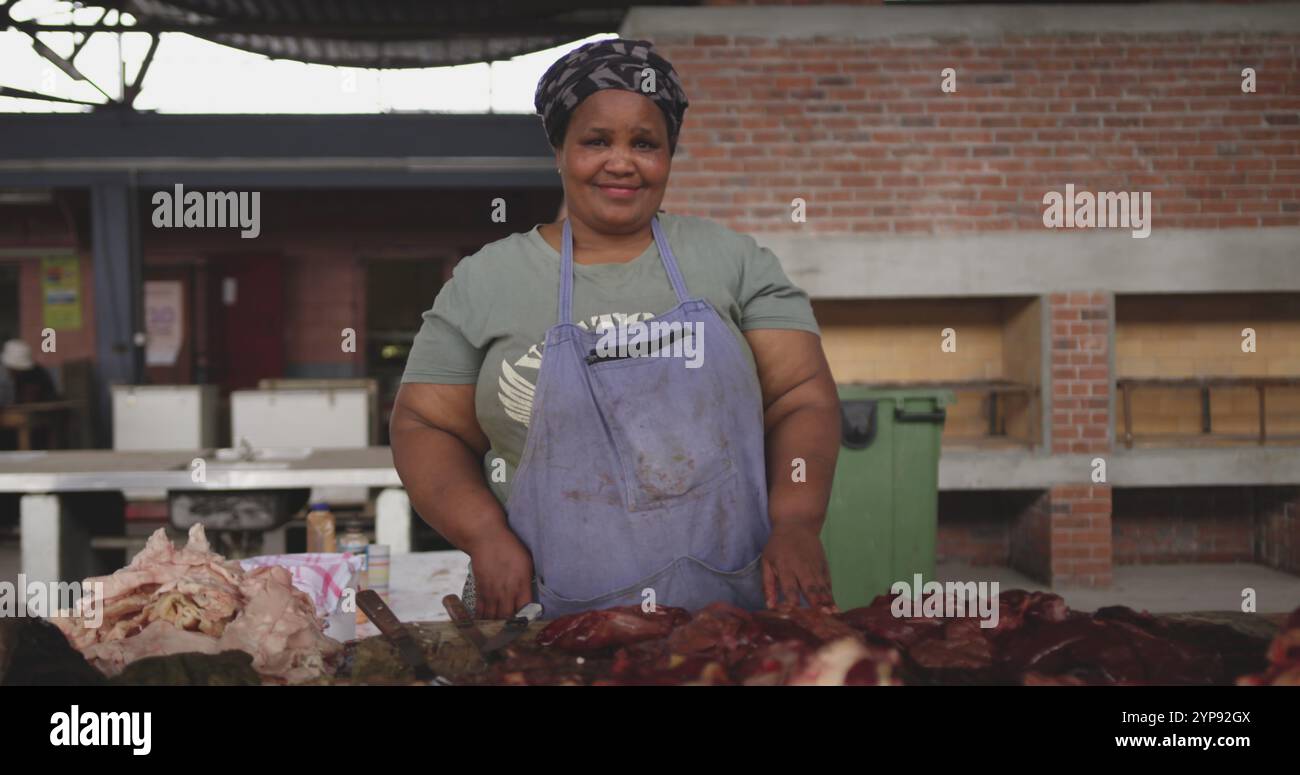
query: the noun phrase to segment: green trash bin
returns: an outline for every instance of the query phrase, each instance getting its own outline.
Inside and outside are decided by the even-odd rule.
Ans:
[[[931,389],[877,389],[856,385],[841,385],[839,391],[842,408],[841,446],[822,536],[829,564],[835,601],[841,611],[866,605],[877,595],[886,593],[897,580],[912,582],[913,574],[920,573],[927,582],[935,573],[940,438],[948,405],[955,401],[951,391]]]

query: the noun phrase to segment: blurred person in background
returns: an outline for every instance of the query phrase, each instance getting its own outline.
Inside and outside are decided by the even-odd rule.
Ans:
[[[17,339],[6,341],[0,354],[0,406],[15,404],[36,403],[57,400],[57,392],[48,371],[34,362],[29,344]]]

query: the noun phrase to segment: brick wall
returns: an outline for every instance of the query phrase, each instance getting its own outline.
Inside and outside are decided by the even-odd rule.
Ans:
[[[1014,514],[1009,529],[1009,550],[1011,567],[1041,582],[1051,583],[1052,561],[1050,493],[1042,492],[1034,494],[1033,499]]]
[[[1053,452],[1089,453],[1109,450],[1108,435],[1110,406],[1109,335],[1110,316],[1108,294],[1100,292],[1053,293],[1050,298],[1051,345],[1049,350],[1052,398],[1051,435]]]
[[[79,330],[58,330],[55,353],[41,351],[41,331],[45,328],[41,287],[41,260],[39,255],[0,259],[18,266],[18,302],[19,336],[32,347],[34,360],[54,372],[66,361],[95,357],[95,343],[93,267],[89,252],[79,245],[71,226],[87,204],[87,197],[79,192],[59,192],[57,201],[47,205],[0,206],[0,249],[49,250],[50,255],[78,255],[79,264],[82,325]]]
[[[1095,587],[1109,586],[1113,580],[1112,566],[1111,489],[1108,485],[1061,485],[1037,493],[1017,511],[1011,513],[1010,532],[1010,566],[1043,583]]]
[[[1275,568],[1291,573],[1300,573],[1300,488],[1281,488],[1266,494],[1262,500],[1256,520],[1255,544],[1257,561]]]
[[[1065,485],[1052,487],[1049,492],[1051,521],[1050,530],[1051,579],[1053,584],[1065,584],[1089,586],[1109,586],[1112,582],[1112,491],[1108,485]]]
[[[1300,224],[1300,35],[1293,33],[1069,34],[970,38],[955,29],[940,42],[931,37],[860,41],[844,38],[782,39],[745,35],[655,36],[656,46],[673,62],[691,99],[665,207],[726,220],[739,230],[815,233],[944,233],[1042,229],[1043,194],[1073,182],[1079,191],[1151,191],[1155,228],[1238,228]],[[788,216],[793,196],[808,200],[808,224],[793,224]],[[1240,71],[1247,66],[1257,68],[1257,93],[1242,94]],[[940,92],[940,72],[949,66],[957,70],[957,93]]]
[[[21,259],[19,275],[19,313],[21,338],[31,347],[34,360],[53,372],[64,363],[69,361],[95,358],[96,336],[95,338],[93,267],[90,255],[78,251],[79,267],[79,298],[81,306],[81,325],[79,329],[57,329],[56,334],[56,351],[49,353],[41,351],[42,332],[45,327],[41,278],[41,258]],[[66,254],[66,249],[51,254]]]
[[[356,377],[365,373],[366,343],[365,296],[366,289],[364,268],[353,255],[321,252],[295,256],[287,259],[285,267],[286,324],[285,339],[286,365],[291,373],[304,367],[319,368],[321,364],[332,364]],[[352,328],[355,332],[356,352],[344,352],[341,346],[343,328]]]
[[[1026,491],[948,491],[939,493],[938,514],[937,561],[941,563],[959,562],[975,565],[1006,565],[1012,563],[1013,543],[1031,540],[1029,536],[1016,532],[1026,526],[1016,517],[1032,510],[1042,498],[1042,493]],[[1040,539],[1046,540],[1046,512],[1040,505],[1038,511],[1044,517]]]
[[[1115,564],[1198,562],[1252,562],[1255,558],[1254,490],[1247,488],[1188,487],[1184,488],[1138,488],[1115,491],[1113,522]]]

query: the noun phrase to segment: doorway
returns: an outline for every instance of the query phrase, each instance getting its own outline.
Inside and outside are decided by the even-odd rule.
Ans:
[[[207,328],[208,382],[219,385],[223,396],[234,390],[256,388],[260,379],[285,377],[286,356],[284,347],[285,303],[283,263],[279,255],[256,254],[225,256],[209,261],[209,324]]]
[[[366,375],[378,382],[380,444],[388,445],[388,421],[412,343],[422,323],[422,313],[429,309],[443,284],[449,261],[440,257],[424,257],[411,259],[375,259],[366,261]]]

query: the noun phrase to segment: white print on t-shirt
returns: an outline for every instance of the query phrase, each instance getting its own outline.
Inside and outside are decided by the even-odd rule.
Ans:
[[[509,359],[502,359],[498,398],[506,415],[527,427],[530,419],[537,375],[541,365],[544,346],[544,340],[529,347],[527,351],[511,364]],[[620,327],[654,318],[654,314],[649,312],[629,313],[612,312],[593,316],[586,321],[578,321],[576,325],[585,330],[594,330],[598,333],[612,327]]]

